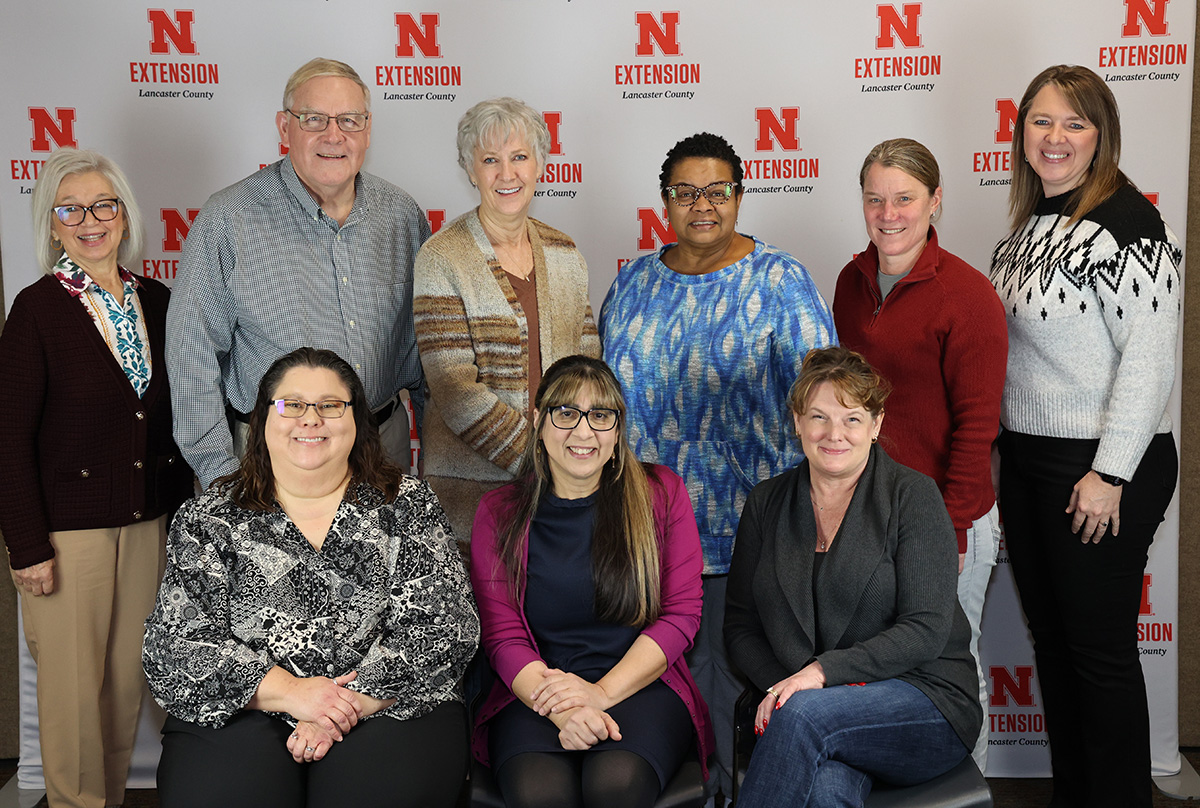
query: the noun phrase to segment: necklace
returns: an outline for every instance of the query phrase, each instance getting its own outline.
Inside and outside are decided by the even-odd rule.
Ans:
[[[818,552],[826,552],[830,543],[828,536],[830,532],[836,535],[856,486],[856,485],[850,487],[848,491],[844,496],[844,502],[841,497],[829,506],[828,520],[832,523],[826,526],[826,506],[821,505],[816,498],[815,491],[810,489],[810,500],[816,511],[818,535]]]

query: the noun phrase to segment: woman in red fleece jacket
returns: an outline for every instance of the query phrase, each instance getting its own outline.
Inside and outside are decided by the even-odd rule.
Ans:
[[[998,548],[999,524],[991,472],[991,447],[997,435],[1007,356],[1007,334],[1003,308],[987,277],[941,247],[932,223],[940,211],[942,192],[938,162],[925,146],[905,137],[882,142],[869,152],[860,172],[864,217],[870,244],[845,267],[839,277],[832,309],[841,344],[864,355],[894,386],[880,440],[892,458],[935,479],[956,529],[960,553],[959,600],[972,628],[971,651],[977,662],[980,700],[986,707],[986,684],[978,664],[978,642],[984,598]],[[973,755],[981,770],[986,767],[987,725],[985,721]]]

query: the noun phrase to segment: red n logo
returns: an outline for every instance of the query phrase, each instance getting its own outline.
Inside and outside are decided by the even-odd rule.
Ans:
[[[31,150],[35,152],[52,152],[50,141],[52,139],[57,147],[78,147],[74,129],[77,111],[73,108],[55,108],[53,116],[46,108],[29,107],[28,116],[33,125],[33,136],[31,140]]]
[[[427,209],[426,216],[431,228],[431,233],[437,233],[445,222],[447,212],[443,209]],[[416,434],[412,437],[416,440]]]
[[[996,99],[996,110],[998,118],[997,128],[995,132],[995,143],[1011,143],[1018,114],[1018,107],[1012,99]]]
[[[1007,668],[1002,666],[990,666],[989,671],[992,682],[992,690],[990,698],[990,705],[994,707],[999,706],[1008,706],[1010,697],[1017,706],[1029,707],[1034,706],[1032,686],[1033,676],[1033,666],[1015,666],[1011,675]]]
[[[396,53],[396,58],[411,58],[415,56],[414,43],[425,58],[437,58],[443,56],[437,40],[437,31],[440,15],[436,13],[421,13],[419,25],[411,13],[396,13],[395,24],[398,31],[398,42]]]
[[[758,136],[755,142],[755,150],[760,151],[773,151],[776,142],[783,151],[797,151],[801,149],[797,129],[800,112],[800,107],[781,107],[778,118],[771,108],[756,108],[755,117],[758,124]]]
[[[1152,575],[1146,572],[1143,576],[1142,596],[1139,611],[1140,616],[1154,615],[1154,606],[1150,600],[1150,591],[1152,584]],[[1155,204],[1157,204],[1157,200],[1150,200]]]
[[[921,11],[921,3],[905,3],[902,14],[892,5],[877,5],[877,14],[879,21],[879,34],[876,40],[876,48],[895,48],[895,36],[899,38],[905,48],[921,47],[921,40],[918,28]]]
[[[199,213],[199,209],[186,209],[186,217],[176,209],[160,209],[160,218],[164,225],[164,236],[161,249],[165,252],[181,252],[183,243],[189,233],[191,224]]]
[[[1168,25],[1165,18],[1166,7],[1170,0],[1123,0],[1126,7],[1126,19],[1122,29],[1122,37],[1138,37],[1141,33],[1140,19],[1151,36],[1166,36],[1168,32]]]
[[[638,30],[637,56],[653,56],[655,43],[663,55],[677,56],[681,53],[678,35],[678,28],[680,15],[679,11],[663,11],[661,26],[651,12],[636,12],[635,19]]]
[[[549,131],[550,139],[549,155],[563,155],[563,150],[560,135],[560,129],[562,118],[562,113],[558,111],[544,111],[542,115]]]
[[[656,249],[660,245],[677,242],[678,238],[674,232],[669,222],[666,209],[662,209],[661,216],[654,208],[638,208],[637,217],[640,224],[640,233],[637,243],[637,250],[648,251]]]
[[[198,54],[192,30],[194,10],[174,10],[174,22],[166,11],[161,9],[148,9],[148,17],[152,30],[152,38],[150,42],[150,54],[166,54],[170,51],[168,41],[175,46],[176,53],[193,55]]]

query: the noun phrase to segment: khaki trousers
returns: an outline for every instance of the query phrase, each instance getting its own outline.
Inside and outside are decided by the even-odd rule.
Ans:
[[[49,537],[55,549],[54,593],[40,598],[22,594],[21,605],[27,644],[37,667],[38,720],[44,776],[50,808],[102,808],[122,804],[145,684],[140,658],[145,619],[151,612],[165,565],[166,515],[156,520],[115,528],[52,532]]]

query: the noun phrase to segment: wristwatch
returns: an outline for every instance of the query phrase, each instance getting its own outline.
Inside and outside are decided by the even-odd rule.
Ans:
[[[1106,483],[1113,486],[1121,486],[1127,481],[1120,477],[1096,471],[1097,476]]]

